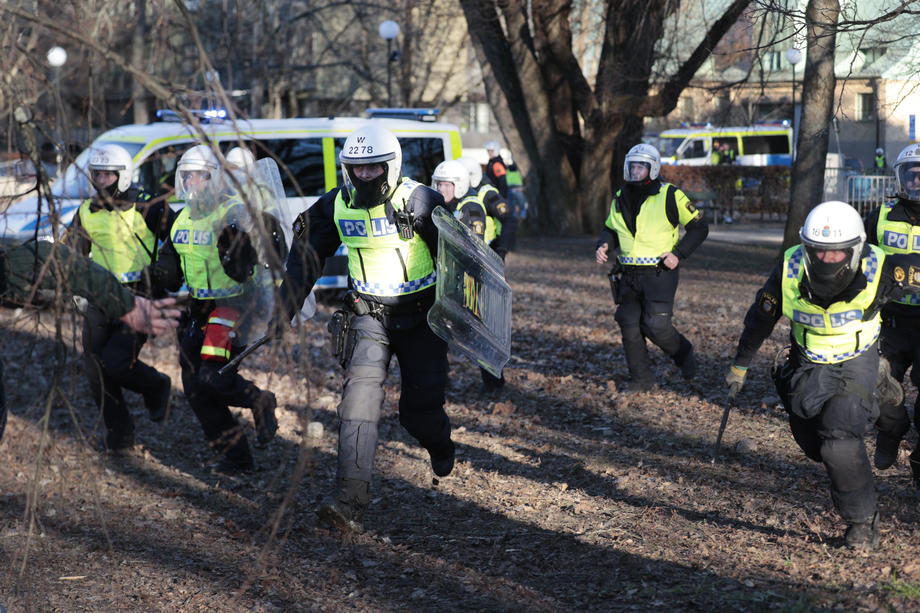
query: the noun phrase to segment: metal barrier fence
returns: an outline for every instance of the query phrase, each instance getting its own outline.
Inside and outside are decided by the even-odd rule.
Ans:
[[[886,175],[856,175],[847,177],[846,186],[846,196],[845,201],[849,203],[864,217],[887,201],[894,199],[896,190],[896,181],[894,176]]]

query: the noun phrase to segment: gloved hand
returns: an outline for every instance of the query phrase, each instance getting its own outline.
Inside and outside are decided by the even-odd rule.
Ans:
[[[742,367],[732,364],[725,377],[725,383],[727,384],[731,398],[735,398],[742,388],[745,380],[748,368]]]
[[[247,233],[237,228],[236,224],[229,224],[221,231],[217,244],[222,266],[228,276],[239,283],[243,283],[252,276],[254,267],[258,261],[257,253]]]

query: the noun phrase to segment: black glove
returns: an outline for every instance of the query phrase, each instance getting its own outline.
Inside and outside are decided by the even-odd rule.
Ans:
[[[221,264],[225,272],[230,278],[242,284],[252,276],[254,267],[258,261],[257,253],[251,242],[247,233],[238,229],[236,224],[230,224],[221,231],[217,244]]]

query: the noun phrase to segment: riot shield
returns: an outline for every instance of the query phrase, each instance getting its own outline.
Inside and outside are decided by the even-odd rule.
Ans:
[[[441,207],[436,207],[432,214],[432,218],[439,231],[436,300],[428,314],[428,323],[434,333],[448,343],[451,349],[472,359],[483,368],[498,377],[510,357],[512,288],[504,281],[504,266],[501,258],[470,230]]]

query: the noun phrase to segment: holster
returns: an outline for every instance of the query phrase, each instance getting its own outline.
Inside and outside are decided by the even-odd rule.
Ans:
[[[351,325],[355,315],[352,311],[340,309],[334,312],[328,324],[327,328],[331,336],[331,344],[333,356],[340,364],[344,368],[350,358],[354,348],[354,332]]]
[[[610,283],[613,300],[615,304],[620,304],[622,295],[622,282],[621,280],[622,266],[618,260],[616,260],[613,266],[607,275]]]

